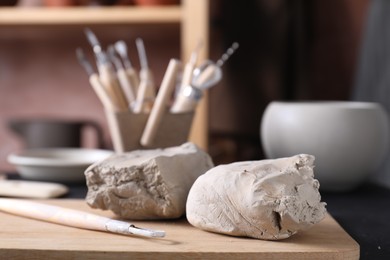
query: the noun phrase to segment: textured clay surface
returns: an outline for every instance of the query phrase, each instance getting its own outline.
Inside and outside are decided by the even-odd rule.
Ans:
[[[158,219],[177,218],[183,215],[185,211],[186,200],[190,189],[195,180],[202,174],[214,166],[209,155],[191,143],[186,143],[180,146],[165,149],[143,150],[139,150],[122,154],[114,155],[105,160],[91,165],[85,172],[88,189],[86,200],[91,207],[106,210],[110,210],[122,218],[131,219]]]
[[[319,182],[313,178],[313,170],[314,156],[302,154],[291,157],[270,160],[239,162],[217,166],[198,178],[190,190],[187,202],[187,219],[194,226],[204,230],[236,236],[243,236],[269,240],[277,240],[289,237],[302,229],[306,229],[322,220],[326,214],[325,203],[321,201],[319,190]]]

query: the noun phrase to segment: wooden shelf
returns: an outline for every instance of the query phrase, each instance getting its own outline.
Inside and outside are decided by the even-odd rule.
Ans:
[[[22,26],[31,25],[57,25],[100,24],[137,24],[160,23],[180,23],[182,20],[182,10],[180,6],[168,6],[166,7],[76,7],[54,8],[37,7],[33,8],[28,8],[6,7],[0,8],[0,26],[13,26],[18,25]]]

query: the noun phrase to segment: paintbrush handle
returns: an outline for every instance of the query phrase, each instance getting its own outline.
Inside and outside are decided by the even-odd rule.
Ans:
[[[171,59],[169,63],[162,82],[158,93],[147,122],[141,138],[141,144],[144,146],[150,146],[153,142],[167,105],[168,102],[175,87],[176,77],[179,69],[180,63],[177,59]]]

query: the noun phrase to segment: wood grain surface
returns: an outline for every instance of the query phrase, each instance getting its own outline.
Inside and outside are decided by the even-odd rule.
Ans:
[[[191,226],[185,219],[166,221],[134,221],[133,223],[140,227],[164,230],[167,234],[165,238],[154,239],[120,235],[96,231],[85,230],[29,219],[0,212],[0,259],[161,259],[259,259],[359,259],[359,246],[338,224],[329,214],[324,220],[310,229],[299,233],[287,239],[279,241],[268,241],[246,238],[241,238],[212,233],[200,230]],[[42,202],[85,211],[114,218],[112,213],[92,209],[82,200],[43,200]]]

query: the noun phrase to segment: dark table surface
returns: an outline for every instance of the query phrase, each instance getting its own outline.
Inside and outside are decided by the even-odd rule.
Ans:
[[[372,183],[368,183],[355,190],[347,193],[335,193],[321,192],[322,200],[326,202],[328,211],[345,230],[360,246],[360,259],[385,259],[390,260],[390,189]],[[66,184],[70,189],[69,193],[61,198],[86,198],[87,189],[85,184]],[[11,179],[19,179],[18,175],[12,174],[8,176]]]
[[[327,202],[327,208],[330,213],[338,222],[360,245],[361,259],[390,259],[390,189],[374,184],[368,183],[353,191],[346,193],[331,193],[321,192],[323,201]]]

